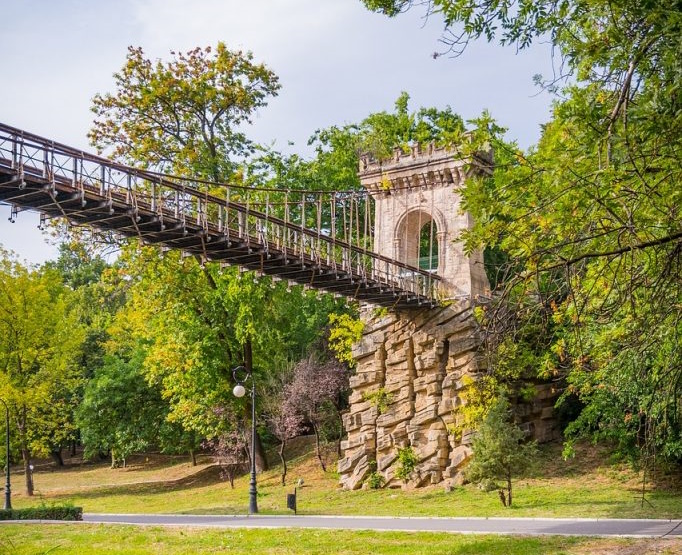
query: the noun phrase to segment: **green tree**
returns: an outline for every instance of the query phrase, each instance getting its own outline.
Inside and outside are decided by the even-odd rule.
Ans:
[[[85,393],[77,414],[77,420],[81,433],[85,457],[91,457],[110,452],[112,468],[121,465],[125,466],[125,460],[132,452],[147,450],[150,446],[159,445],[166,424],[165,420],[167,405],[162,401],[160,393],[149,386],[141,369],[139,357],[134,357],[127,361],[109,355],[85,388]]]
[[[512,414],[508,400],[504,395],[499,395],[490,407],[488,412],[478,427],[472,443],[473,451],[473,456],[467,467],[465,472],[468,479],[475,483],[482,483],[502,479],[506,484],[506,496],[501,489],[500,494],[502,502],[505,506],[511,506],[513,501],[512,492],[512,478],[521,475],[531,467],[536,457],[536,442],[523,443],[524,433],[512,420]]]
[[[25,268],[3,251],[0,267],[0,393],[10,407],[17,432],[17,441],[24,464],[27,495],[33,495],[32,474],[29,469],[33,455],[45,456],[67,441],[75,437],[73,414],[82,377],[77,363],[83,338],[83,330],[73,312],[69,310],[69,290],[63,286],[59,274],[53,271]]]
[[[96,117],[89,136],[92,144],[101,150],[113,147],[113,155],[123,161],[162,171],[209,180],[218,183],[227,181],[234,172],[239,158],[251,150],[252,143],[241,130],[257,109],[265,105],[269,97],[276,96],[280,87],[277,76],[263,65],[254,63],[252,53],[228,50],[223,42],[215,47],[196,48],[184,53],[171,52],[173,60],[153,62],[146,58],[142,48],[129,47],[126,62],[120,72],[114,75],[117,90],[115,94],[98,94],[94,97],[92,109]]]

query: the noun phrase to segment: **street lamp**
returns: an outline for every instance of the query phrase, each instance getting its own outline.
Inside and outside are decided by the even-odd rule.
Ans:
[[[233,377],[236,383],[233,389],[234,396],[241,399],[247,393],[244,384],[250,377],[251,381],[251,434],[250,459],[251,465],[249,495],[249,514],[258,514],[255,453],[256,435],[255,404],[255,385],[252,373],[243,366],[239,366],[233,369]]]
[[[10,470],[10,419],[8,406],[4,400],[0,398],[0,402],[4,405],[6,412],[6,471],[5,494],[4,510],[12,510],[11,501]]]

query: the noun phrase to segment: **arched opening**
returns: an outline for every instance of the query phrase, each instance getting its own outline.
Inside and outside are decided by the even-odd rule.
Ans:
[[[411,211],[404,216],[396,230],[395,242],[396,246],[396,258],[412,266],[434,273],[438,271],[439,262],[438,225],[436,220],[427,212],[422,209],[417,209]]]
[[[418,267],[423,270],[433,272],[437,272],[439,260],[438,243],[435,224],[433,219],[431,219],[421,227],[419,238],[419,252]]]

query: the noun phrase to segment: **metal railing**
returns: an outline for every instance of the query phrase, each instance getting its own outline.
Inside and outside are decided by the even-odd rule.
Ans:
[[[215,184],[129,167],[0,123],[0,173],[12,178],[11,182],[0,183],[0,187],[15,187],[18,191],[28,182],[39,183],[65,217],[80,217],[87,221],[86,199],[96,198],[110,207],[111,219],[119,218],[122,211],[130,217],[130,225],[117,230],[123,234],[162,243],[158,230],[150,231],[135,226],[142,215],[153,216],[159,223],[160,229],[169,228],[202,234],[209,240],[238,241],[250,248],[282,253],[317,266],[327,272],[343,272],[361,281],[369,281],[403,295],[410,295],[421,300],[435,301],[439,277],[430,271],[420,269],[372,252],[371,222],[367,223],[372,208],[365,206],[364,218],[358,210],[359,202],[369,203],[371,198],[366,192],[312,193],[247,188],[228,184]],[[63,209],[58,197],[66,191],[83,199],[82,207]],[[42,207],[25,202],[21,194],[12,194],[4,202],[38,210]],[[203,254],[207,260],[220,259],[218,254],[205,248]],[[106,227],[106,221],[99,217],[87,226]],[[274,196],[285,202],[268,202]],[[170,239],[167,244],[172,248],[177,248]]]

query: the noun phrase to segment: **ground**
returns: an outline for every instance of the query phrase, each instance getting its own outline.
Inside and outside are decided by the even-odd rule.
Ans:
[[[380,490],[342,491],[338,486],[338,476],[331,472],[323,473],[311,452],[309,439],[292,442],[290,471],[286,488],[279,484],[279,467],[258,475],[259,507],[263,513],[287,514],[286,497],[299,477],[305,481],[298,498],[300,514],[361,514],[407,516],[481,516],[546,517],[679,518],[682,514],[682,497],[679,483],[672,476],[659,476],[654,488],[647,488],[646,503],[641,503],[641,476],[624,464],[611,461],[606,450],[583,445],[575,458],[565,462],[560,458],[561,445],[544,446],[541,461],[533,476],[516,482],[515,507],[505,510],[494,493],[485,493],[470,485],[447,492],[440,485],[418,490]],[[163,553],[267,553],[286,554],[309,553],[425,553],[530,555],[547,553],[617,555],[682,553],[682,539],[660,539],[530,538],[411,533],[291,530],[206,530],[151,527],[139,529],[108,525],[25,525],[3,524],[0,528],[0,555],[38,553]],[[13,506],[69,502],[83,507],[86,512],[232,514],[245,513],[248,501],[248,476],[237,478],[234,489],[222,478],[220,468],[207,456],[200,457],[198,466],[192,467],[187,457],[146,454],[129,458],[127,469],[110,469],[107,462],[85,462],[78,458],[67,458],[63,469],[49,462],[38,462],[35,473],[36,496],[29,500],[22,491],[23,475],[13,473]]]

